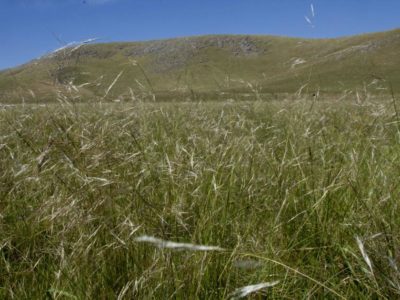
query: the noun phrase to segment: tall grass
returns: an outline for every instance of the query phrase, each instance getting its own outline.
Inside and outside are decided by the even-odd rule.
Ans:
[[[30,105],[2,108],[0,116],[0,299],[88,299],[222,299],[246,295],[270,299],[335,298],[398,298],[400,294],[398,262],[400,212],[399,204],[400,146],[399,124],[391,101],[358,105],[353,102],[310,102],[304,100],[275,102],[171,103],[62,104],[43,106]]]

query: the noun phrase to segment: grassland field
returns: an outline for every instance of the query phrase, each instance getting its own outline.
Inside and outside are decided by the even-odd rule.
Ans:
[[[0,299],[227,299],[235,296],[234,291],[240,287],[262,283],[271,283],[271,287],[254,292],[248,299],[395,299],[400,297],[400,233],[399,181],[400,169],[400,121],[396,100],[389,98],[377,101],[338,100],[316,101],[303,99],[286,101],[148,102],[77,104],[63,102],[56,104],[3,106],[0,110]],[[218,251],[197,251],[193,248],[173,249],[139,241],[145,235],[166,241],[218,247]]]

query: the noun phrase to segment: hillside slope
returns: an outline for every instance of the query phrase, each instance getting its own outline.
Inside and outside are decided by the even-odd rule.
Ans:
[[[346,91],[367,90],[372,93],[387,93],[391,84],[397,94],[400,89],[400,29],[391,31],[334,39],[305,39],[269,36],[231,36],[227,35],[194,37],[154,41],[82,45],[61,50],[16,68],[0,72],[0,102],[55,100],[56,92],[65,89],[80,98],[94,98],[98,97],[111,99],[154,94],[159,98],[186,95],[197,97],[248,93],[266,95],[297,92],[303,87],[304,92],[314,93],[318,90],[322,93],[342,93]]]

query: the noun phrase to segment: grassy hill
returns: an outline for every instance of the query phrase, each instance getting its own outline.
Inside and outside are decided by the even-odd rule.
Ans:
[[[318,91],[322,94],[367,92],[372,93],[388,93],[391,85],[397,94],[400,90],[400,55],[400,29],[391,31],[334,39],[305,39],[269,36],[215,35],[142,42],[132,42],[85,45],[70,47],[33,61],[19,67],[0,72],[0,101],[4,102],[27,101],[53,101],[58,91],[69,91],[77,98],[96,98],[119,99],[141,96],[154,96],[160,99],[174,97],[206,98],[231,97],[238,95],[255,94],[261,97],[276,97],[281,93],[302,92],[312,94]]]
[[[238,299],[250,292],[247,299],[400,299],[400,183],[399,102],[387,95],[400,89],[400,29],[389,32],[326,40],[312,40],[259,36],[209,36],[137,43],[74,45],[16,68],[0,72],[0,299]],[[213,101],[173,102],[166,99],[244,99],[247,94],[250,101]],[[23,102],[54,101],[48,105],[3,105]],[[382,94],[378,101],[361,97]],[[320,92],[319,101],[310,101],[311,95]],[[132,101],[133,98],[158,101]],[[275,98],[279,101],[254,101]]]

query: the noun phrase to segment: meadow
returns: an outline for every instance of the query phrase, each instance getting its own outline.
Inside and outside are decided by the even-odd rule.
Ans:
[[[161,103],[137,101],[114,103],[71,103],[63,100],[59,104],[2,106],[0,110],[0,299],[226,299],[244,296],[247,288],[249,299],[394,299],[400,296],[399,248],[400,236],[399,178],[400,172],[400,120],[395,99],[358,101],[337,99],[316,101],[309,99],[273,101],[167,102]]]

